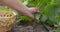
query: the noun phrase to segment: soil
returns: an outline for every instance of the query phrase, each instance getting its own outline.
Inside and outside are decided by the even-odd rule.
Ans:
[[[11,31],[9,32],[48,32],[42,24],[39,25],[39,24],[33,22],[28,24],[26,23],[19,25],[21,24],[18,25],[19,22],[17,21],[14,25]]]

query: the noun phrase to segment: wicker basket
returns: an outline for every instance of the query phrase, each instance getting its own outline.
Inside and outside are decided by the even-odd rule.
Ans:
[[[4,32],[9,31],[12,27],[16,19],[16,14],[13,12],[8,11],[4,11],[0,10],[0,32]]]

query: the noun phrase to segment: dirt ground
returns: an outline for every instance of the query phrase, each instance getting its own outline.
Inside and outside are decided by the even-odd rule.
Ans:
[[[28,24],[26,23],[22,25],[18,25],[17,23],[19,22],[16,22],[13,27],[11,31],[9,32],[50,32],[46,29],[45,28],[43,25],[35,24],[37,23],[33,23],[29,24],[31,23]]]

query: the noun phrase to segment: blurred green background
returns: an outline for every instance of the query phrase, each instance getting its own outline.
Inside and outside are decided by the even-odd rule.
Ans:
[[[41,11],[35,14],[36,21],[37,19],[39,23],[45,23],[47,25],[51,26],[55,24],[57,24],[59,27],[60,25],[60,0],[19,0],[19,2],[21,2],[25,5],[29,7],[36,7],[41,9]],[[29,17],[19,14],[18,15],[18,11],[17,13],[14,9],[12,9],[6,6],[1,6],[0,8],[1,10],[12,11],[14,10],[16,12],[17,16],[18,19],[23,21],[24,23],[24,21],[28,22],[32,22],[32,18],[31,20]],[[59,30],[60,27],[57,29],[57,32],[60,32],[60,28]],[[43,16],[38,16],[41,15]]]

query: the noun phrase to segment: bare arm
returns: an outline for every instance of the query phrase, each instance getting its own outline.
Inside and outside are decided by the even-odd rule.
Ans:
[[[21,3],[18,2],[18,0],[1,0],[2,3],[14,9],[16,9],[16,10],[21,12],[21,13],[29,8],[27,7]]]
[[[36,9],[30,9],[26,6],[21,3],[18,2],[18,0],[0,0],[0,2],[16,10],[24,15],[25,15],[33,19],[34,19],[34,15],[31,13],[35,13],[36,11]],[[34,12],[29,10],[35,10]]]

